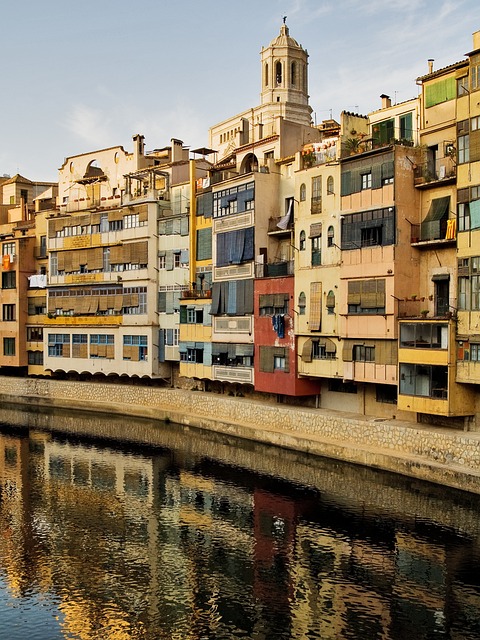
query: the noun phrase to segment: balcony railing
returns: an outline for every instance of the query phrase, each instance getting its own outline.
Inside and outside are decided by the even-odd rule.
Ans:
[[[181,297],[184,299],[207,299],[211,298],[212,293],[210,289],[206,290],[191,289],[189,290],[185,290],[181,292]]]
[[[255,266],[255,277],[260,278],[277,277],[293,275],[294,271],[294,261],[292,260],[266,264],[257,263]]]
[[[454,161],[451,157],[445,157],[435,161],[434,163],[425,163],[418,165],[414,168],[414,182],[416,186],[420,186],[434,182],[439,182],[454,179],[456,176],[456,165]]]

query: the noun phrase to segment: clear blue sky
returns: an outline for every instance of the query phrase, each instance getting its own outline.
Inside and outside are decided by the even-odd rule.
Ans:
[[[345,109],[365,114],[380,107],[380,94],[385,93],[398,103],[418,95],[415,79],[427,72],[427,58],[435,58],[435,70],[460,60],[472,49],[472,33],[480,29],[480,0],[243,0],[237,3],[224,0],[195,2],[191,0],[133,0],[32,1],[5,2],[0,14],[1,91],[0,122],[0,175],[20,173],[33,180],[55,180],[64,157],[120,144],[130,151],[132,134],[144,133],[148,150],[168,145],[173,136],[192,148],[207,145],[209,126],[259,103],[260,83],[259,51],[278,34],[284,14],[292,36],[308,51],[310,102],[318,122]]]

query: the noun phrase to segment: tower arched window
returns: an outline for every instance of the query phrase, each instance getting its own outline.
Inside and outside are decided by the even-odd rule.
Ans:
[[[305,183],[302,183],[300,186],[300,192],[299,197],[300,201],[305,201],[306,199],[306,187]]]
[[[292,61],[290,68],[290,82],[292,86],[296,86],[297,80],[297,70],[296,63]]]
[[[265,64],[264,75],[264,85],[267,87],[269,83],[268,75],[269,73],[269,67],[268,63]]]
[[[299,249],[300,251],[304,251],[306,247],[306,234],[304,230],[303,229],[300,233],[299,240]]]
[[[278,61],[277,60],[275,67],[275,72],[276,82],[277,86],[282,84],[283,69],[282,68],[282,62]]]

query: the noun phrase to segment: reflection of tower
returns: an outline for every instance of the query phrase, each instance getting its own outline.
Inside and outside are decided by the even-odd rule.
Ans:
[[[262,48],[261,55],[262,75],[261,98],[262,111],[265,112],[265,106],[270,104],[271,110],[291,121],[306,125],[311,125],[311,114],[312,110],[308,103],[308,53],[290,36],[288,27],[284,23],[280,30],[280,34],[273,40],[268,47]]]

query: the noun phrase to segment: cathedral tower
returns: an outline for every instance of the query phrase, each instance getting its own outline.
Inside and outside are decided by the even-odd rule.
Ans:
[[[266,47],[262,48],[261,55],[262,77],[261,100],[262,112],[268,106],[274,111],[280,111],[285,119],[310,126],[312,109],[309,105],[308,86],[308,53],[289,34],[289,30],[285,22],[281,27],[279,35]]]

